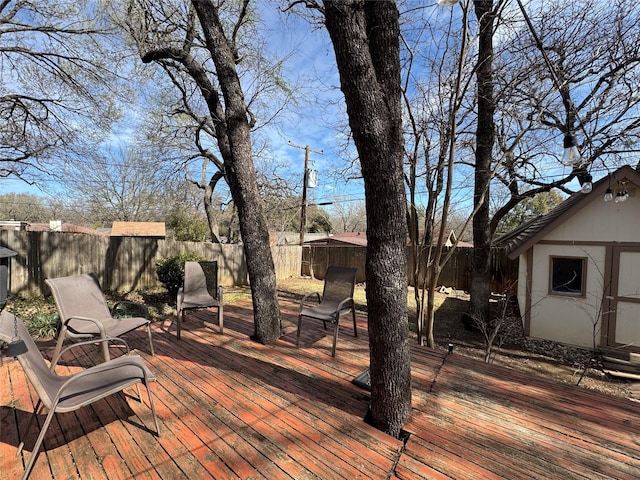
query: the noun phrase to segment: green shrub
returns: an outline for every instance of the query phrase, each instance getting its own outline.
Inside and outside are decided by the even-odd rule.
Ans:
[[[112,314],[114,318],[122,318],[141,317],[146,318],[150,315],[148,307],[142,304],[137,303],[128,301],[120,301],[113,310]]]
[[[184,273],[184,266],[186,261],[198,261],[205,260],[200,256],[191,252],[186,252],[179,255],[162,259],[156,262],[156,270],[159,280],[168,291],[172,298],[176,298],[178,290],[183,285]]]
[[[60,321],[59,313],[37,313],[25,321],[27,329],[32,337],[37,338],[55,338],[58,332]]]

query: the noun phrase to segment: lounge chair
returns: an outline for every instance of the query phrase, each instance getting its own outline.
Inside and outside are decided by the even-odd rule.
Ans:
[[[179,290],[177,296],[177,339],[181,338],[181,323],[184,319],[185,311],[206,308],[217,307],[217,316],[220,333],[223,334],[223,288],[218,285],[218,264],[214,261],[187,261],[185,264],[185,272],[183,286]]]
[[[82,340],[97,336],[101,338],[120,337],[142,326],[147,328],[150,349],[150,353],[154,355],[149,316],[145,306],[136,303],[125,301],[119,302],[110,310],[97,278],[94,273],[47,279],[45,281],[50,288],[54,297],[61,320],[61,326],[52,359],[53,364],[57,362],[65,339]],[[114,318],[113,314],[123,305],[142,307],[145,317]],[[110,358],[108,342],[102,342],[104,358],[107,362]]]
[[[334,335],[332,353],[332,357],[335,357],[340,315],[351,310],[353,319],[354,334],[357,338],[357,330],[354,299],[353,298],[357,269],[341,267],[329,266],[326,272],[322,297],[318,292],[307,293],[301,300],[300,305],[296,342],[299,346],[302,321],[303,317],[310,318],[322,321],[326,330],[327,323],[334,324]],[[314,306],[307,306],[309,299],[314,296],[317,300],[318,304]]]
[[[48,366],[21,320],[11,313],[3,310],[0,314],[0,339],[8,343],[17,338],[24,342],[27,351],[17,356],[26,376],[38,395],[38,401],[22,438],[26,438],[36,418],[43,408],[47,408],[48,412],[27,463],[22,479],[26,480],[29,476],[48,428],[55,413],[71,412],[134,385],[138,386],[138,398],[140,398],[139,384],[145,385],[156,428],[156,434],[159,434],[159,425],[149,384],[156,379],[139,355],[124,355],[69,376],[59,376],[54,373],[55,363]],[[66,348],[62,353],[77,346],[95,342],[95,340],[73,344]],[[98,340],[104,343],[114,341],[125,342],[121,339],[105,338]],[[18,456],[22,452],[24,445],[23,441],[18,447]]]

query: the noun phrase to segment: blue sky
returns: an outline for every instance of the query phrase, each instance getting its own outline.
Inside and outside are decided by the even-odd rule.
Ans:
[[[275,58],[289,55],[286,65],[286,75],[296,87],[296,96],[299,103],[281,116],[276,126],[268,126],[255,134],[268,140],[271,158],[289,162],[292,179],[297,175],[301,186],[303,172],[304,150],[291,147],[288,142],[303,146],[307,145],[314,150],[323,150],[323,155],[311,152],[309,166],[318,171],[318,187],[308,190],[309,203],[330,202],[338,195],[356,200],[364,200],[362,182],[358,180],[340,181],[333,173],[356,155],[352,150],[348,155],[341,151],[344,143],[344,127],[346,123],[342,106],[342,99],[333,51],[325,29],[311,26],[305,19],[293,14],[282,14],[278,9],[278,1],[260,0],[259,4],[270,48]],[[108,137],[106,145],[117,146],[130,140],[136,127],[136,107],[128,109],[130,115],[117,125]],[[18,180],[0,178],[0,192],[28,193],[36,195],[44,195],[56,189],[55,183],[44,182],[41,189]]]
[[[259,0],[260,8],[269,41],[269,46],[275,57],[290,55],[286,65],[286,75],[296,86],[296,96],[299,103],[279,118],[277,126],[266,127],[256,134],[268,140],[271,159],[288,161],[291,178],[297,178],[301,187],[303,170],[304,150],[291,147],[288,142],[303,146],[307,145],[314,150],[322,150],[323,154],[311,153],[309,167],[318,171],[319,177],[318,187],[307,191],[309,203],[331,202],[338,196],[344,201],[364,201],[363,182],[356,178],[359,173],[357,163],[347,176],[351,178],[348,182],[335,173],[352,164],[356,156],[354,149],[343,150],[348,129],[342,94],[339,89],[339,80],[333,50],[325,29],[318,26],[312,26],[305,20],[294,14],[285,15],[278,11],[279,2],[271,0]],[[19,181],[0,178],[0,191],[42,194],[36,187],[31,187]],[[135,126],[135,121],[124,121],[111,133],[110,140],[114,145],[128,140]],[[426,22],[435,21],[436,15],[445,18],[452,14],[457,15],[459,6],[453,8],[437,7],[433,5],[421,10]],[[467,189],[459,187],[453,192],[460,204],[469,204],[471,199]],[[425,6],[417,0],[416,5]]]
[[[290,146],[288,142],[301,146],[308,146],[313,150],[324,153],[310,153],[309,167],[318,171],[318,187],[308,190],[309,203],[332,202],[335,196],[364,201],[362,180],[342,181],[334,175],[355,157],[355,151],[344,152],[346,121],[343,98],[339,88],[339,79],[332,47],[326,30],[314,25],[294,14],[284,15],[276,9],[279,2],[261,1],[264,22],[268,27],[269,46],[277,57],[291,55],[285,66],[287,75],[297,86],[296,97],[300,103],[280,118],[278,128],[269,129],[270,145],[274,158],[288,160],[293,175],[298,175],[301,186],[304,167],[305,150]]]

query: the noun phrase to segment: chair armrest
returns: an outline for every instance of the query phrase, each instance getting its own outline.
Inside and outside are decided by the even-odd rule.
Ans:
[[[337,311],[340,311],[352,305],[355,309],[355,304],[353,298],[349,297],[344,299],[338,304]]]
[[[58,361],[62,356],[66,352],[76,347],[86,345],[92,345],[97,343],[112,342],[118,342],[124,344],[126,348],[127,354],[129,354],[130,350],[129,346],[125,340],[119,337],[105,337],[107,338],[102,338],[73,343],[65,348],[59,353],[55,362],[51,363],[50,370],[53,371]]]
[[[149,380],[146,369],[139,356],[133,356],[129,361],[117,359],[99,364],[77,373],[73,374],[69,378],[59,389],[53,404],[56,405],[63,396],[65,390],[72,386],[79,380],[85,377],[98,374],[101,374],[107,371],[116,371],[120,368],[133,366],[139,368],[146,384]],[[127,357],[119,357],[123,359]],[[113,364],[117,361],[117,365]],[[151,380],[155,380],[154,376]]]
[[[146,319],[150,320],[151,318],[148,307],[142,303],[125,300],[122,300],[115,303],[111,309],[111,313],[116,319],[115,315],[117,312],[118,307],[123,306],[132,306],[138,308],[143,314]]]
[[[97,326],[101,334],[101,337],[106,338],[106,332],[102,323],[99,319],[89,317],[79,316],[72,316],[74,317],[70,317],[63,323],[68,324],[70,320],[75,320],[92,323]]]
[[[305,304],[309,298],[315,295],[317,299],[317,303],[321,303],[321,297],[319,293],[317,292],[312,292],[305,294],[300,301],[300,312],[304,308]]]

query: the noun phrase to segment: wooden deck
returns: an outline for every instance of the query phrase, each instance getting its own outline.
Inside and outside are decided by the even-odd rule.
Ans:
[[[175,340],[175,326],[156,324],[154,335],[155,357],[148,356],[144,331],[127,336],[131,346],[141,352],[159,380],[152,386],[161,425],[160,437],[156,437],[145,393],[140,404],[132,393],[116,395],[73,413],[56,415],[32,473],[32,479],[225,479],[230,478],[305,479],[413,479],[417,478],[498,479],[640,479],[640,404],[471,360],[455,353],[450,355],[412,346],[413,415],[405,430],[409,433],[406,443],[387,436],[363,422],[369,399],[368,392],[354,385],[351,380],[369,365],[365,318],[360,317],[360,336],[355,340],[346,322],[339,339],[337,359],[330,358],[332,336],[319,325],[306,324],[302,348],[295,347],[295,305],[282,301],[285,336],[274,345],[264,346],[247,339],[253,331],[251,303],[247,301],[225,306],[225,335],[204,321],[215,317],[206,311],[188,314],[180,342]],[[20,478],[25,460],[15,457],[20,437],[16,422],[23,431],[35,401],[17,362],[6,362],[0,369],[0,478],[7,480]],[[74,358],[65,357],[61,369],[72,371],[91,362],[98,350],[91,347]],[[27,439],[25,456],[30,454],[35,437],[32,432]]]

